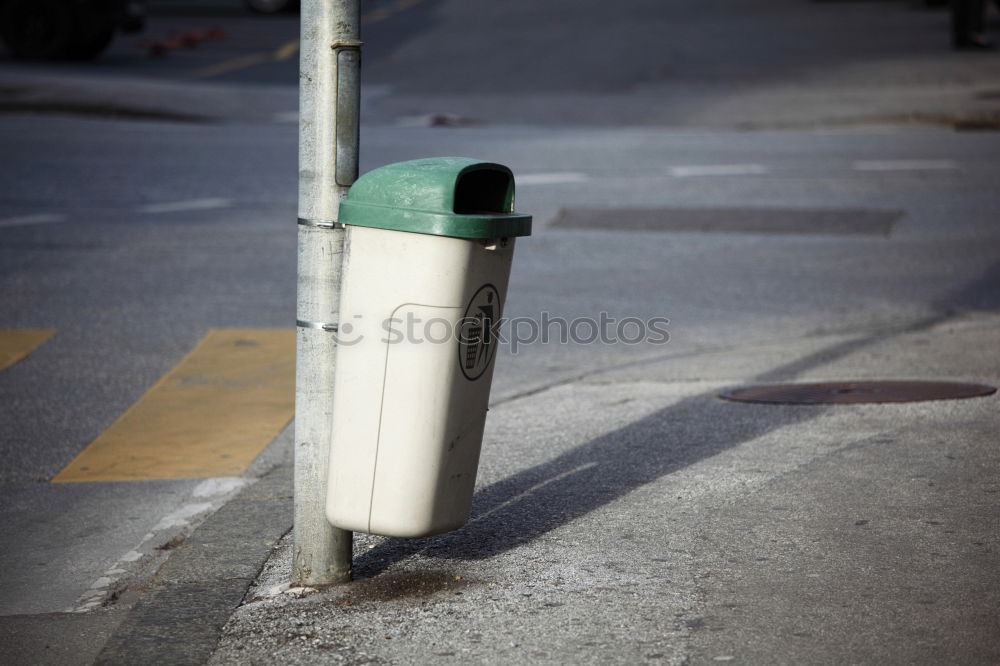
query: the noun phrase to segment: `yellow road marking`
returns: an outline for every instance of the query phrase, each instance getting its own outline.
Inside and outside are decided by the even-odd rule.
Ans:
[[[57,331],[48,329],[0,329],[0,372],[28,356],[31,352],[52,336]]]
[[[272,52],[258,52],[241,56],[197,70],[191,74],[191,78],[198,79],[212,78],[235,71],[252,67],[269,62],[282,62],[290,59],[298,53],[300,48],[300,39],[293,39]],[[398,0],[391,5],[374,10],[363,14],[360,18],[361,25],[370,25],[388,18],[424,2],[426,0]]]
[[[300,44],[299,38],[288,42],[272,52],[260,52],[248,54],[197,70],[190,76],[197,79],[210,78],[269,62],[282,62],[290,59],[298,53]]]
[[[290,59],[298,53],[300,45],[299,39],[294,39],[273,52],[273,60],[280,62]]]
[[[391,8],[380,8],[362,15],[361,20],[361,25],[367,25],[387,18],[395,13]]]
[[[252,53],[232,59],[195,71],[190,77],[199,79],[204,78],[210,78],[242,69],[245,69],[271,60],[271,54],[267,53]]]
[[[219,329],[210,331],[193,350],[52,480],[58,482],[142,480],[172,478],[202,478],[241,475],[255,458],[293,418],[294,399],[295,330],[259,329]]]
[[[397,0],[393,5],[377,9],[361,15],[361,25],[369,25],[388,18],[417,5],[425,0]]]

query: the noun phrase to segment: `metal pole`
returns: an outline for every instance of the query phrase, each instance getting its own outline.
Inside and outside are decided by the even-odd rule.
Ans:
[[[339,310],[339,285],[345,232],[337,222],[339,204],[358,175],[358,146],[360,81],[359,0],[301,0],[297,340],[295,436],[293,585],[327,585],[351,580],[352,532],[334,528],[326,521],[325,510],[332,416],[334,357]]]

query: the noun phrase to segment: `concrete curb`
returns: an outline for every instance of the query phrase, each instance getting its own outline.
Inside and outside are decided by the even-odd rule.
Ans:
[[[190,122],[271,122],[288,115],[298,109],[298,89],[293,86],[229,85],[166,81],[121,77],[103,77],[57,76],[15,67],[0,74],[0,113],[52,113],[101,117]]]
[[[223,628],[270,556],[274,547],[292,525],[292,466],[285,464],[272,469],[206,520],[171,556],[154,577],[151,592],[138,602],[107,642],[96,659],[95,664],[130,664],[145,663],[204,664],[217,645]]]

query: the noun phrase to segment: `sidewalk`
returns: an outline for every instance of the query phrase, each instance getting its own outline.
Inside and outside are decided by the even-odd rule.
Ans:
[[[157,587],[109,642],[99,663],[203,663],[222,664],[421,663],[990,663],[1000,657],[995,615],[1000,594],[991,582],[996,577],[997,397],[887,405],[789,406],[739,404],[717,399],[719,390],[744,383],[875,378],[925,378],[1000,383],[1000,358],[974,353],[994,345],[1000,334],[1000,315],[971,313],[903,330],[860,336],[825,336],[663,360],[639,368],[613,369],[492,407],[472,521],[461,531],[428,539],[406,540],[357,535],[354,583],[325,590],[290,590],[290,535],[271,546],[289,526],[290,470],[282,464],[198,530],[158,574]],[[215,631],[239,602],[213,653]]]

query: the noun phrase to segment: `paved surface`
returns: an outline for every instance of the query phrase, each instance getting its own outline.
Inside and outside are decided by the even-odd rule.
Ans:
[[[294,18],[265,23],[223,7],[164,9],[152,25],[163,34],[225,20],[230,40],[150,61],[135,42],[118,41],[106,60],[74,69],[5,63],[0,94],[4,154],[0,216],[0,329],[56,331],[18,363],[0,372],[3,523],[10,535],[1,551],[0,644],[4,663],[521,663],[989,663],[997,661],[997,397],[906,405],[799,407],[734,404],[715,397],[724,388],[760,381],[913,378],[999,383],[1000,241],[997,234],[997,56],[948,52],[945,16],[892,3],[705,3],[698,8],[638,2],[612,21],[594,4],[516,8],[430,0],[407,7],[379,3],[366,26],[364,168],[427,155],[470,154],[510,164],[518,178],[518,207],[536,215],[536,233],[518,246],[507,309],[509,317],[669,317],[668,344],[522,344],[499,357],[473,520],[456,533],[417,541],[357,537],[354,584],[322,591],[289,591],[290,427],[239,477],[62,484],[49,482],[215,328],[290,327],[294,317],[295,60],[282,50],[295,37]],[[552,40],[553,24],[572,36],[601,32],[601,49],[581,49],[581,39]],[[250,67],[233,66],[246,54],[271,54]]]
[[[996,399],[902,406],[804,407],[743,405],[719,401],[715,392],[733,383],[866,376],[996,377],[996,365],[910,362],[916,344],[940,351],[995,343],[998,319],[994,315],[963,317],[911,330],[867,336],[831,336],[647,364],[641,373],[606,372],[493,407],[474,519],[465,529],[444,537],[415,541],[361,538],[357,546],[355,583],[298,599],[288,593],[267,599],[269,587],[286,581],[290,565],[287,546],[278,549],[269,568],[230,623],[211,663],[381,663],[715,663],[988,663],[996,660],[994,553],[997,451],[994,445]],[[734,362],[746,366],[747,375],[733,374]]]
[[[722,0],[704,0],[695,12],[682,3],[634,0],[613,11],[597,0],[543,3],[459,3],[440,0],[367,0],[362,4],[365,47],[363,112],[368,122],[414,124],[658,125],[760,129],[866,125],[883,123],[995,128],[1000,120],[1000,64],[994,54],[950,52],[947,13],[896,2],[823,2],[754,0],[733,5]],[[119,39],[101,60],[64,69],[54,78],[47,67],[22,65],[6,73],[0,106],[112,114],[268,120],[294,117],[296,98],[288,94],[297,81],[295,46],[298,35],[295,17],[252,17],[240,12],[237,0],[154,0],[147,34]],[[201,41],[196,48],[171,48],[164,57],[149,58],[149,44],[192,33],[204,33],[221,24],[225,37]]]

